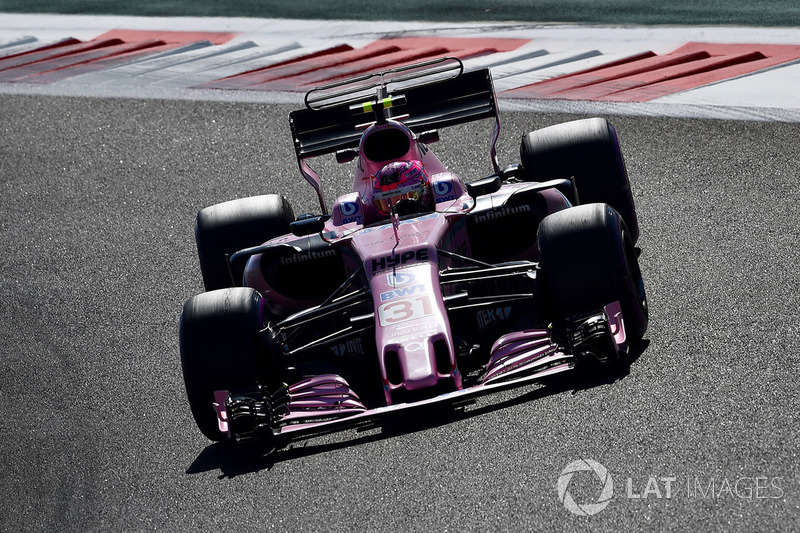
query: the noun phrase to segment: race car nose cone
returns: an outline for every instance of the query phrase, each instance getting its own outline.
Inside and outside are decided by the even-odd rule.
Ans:
[[[402,346],[398,349],[398,357],[405,387],[408,390],[416,390],[435,385],[438,380],[435,364],[434,355],[434,351],[430,340],[415,341]]]

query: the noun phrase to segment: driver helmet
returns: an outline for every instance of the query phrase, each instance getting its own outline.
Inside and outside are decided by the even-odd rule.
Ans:
[[[373,180],[373,188],[372,192],[373,204],[381,215],[388,216],[393,206],[397,205],[401,200],[416,200],[429,209],[432,199],[430,180],[424,170],[421,161],[413,161],[398,161],[387,164],[376,174]]]

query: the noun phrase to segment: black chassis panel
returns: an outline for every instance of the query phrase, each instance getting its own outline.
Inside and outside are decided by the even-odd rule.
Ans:
[[[495,266],[452,268],[441,272],[440,281],[456,345],[456,352],[465,373],[483,368],[492,343],[504,334],[536,326],[546,325],[546,315],[540,313],[537,264],[532,262],[519,261]],[[296,369],[300,375],[327,372],[339,373],[349,381],[360,395],[363,387],[379,386],[371,292],[363,288],[336,298],[330,302],[296,315],[276,324],[271,324],[261,332],[281,348],[277,367]]]
[[[494,194],[478,197],[475,205],[466,218],[467,226],[473,258],[494,264],[510,260],[537,260],[536,235],[539,223],[548,214],[547,205],[540,193],[532,188],[513,190],[504,188]]]

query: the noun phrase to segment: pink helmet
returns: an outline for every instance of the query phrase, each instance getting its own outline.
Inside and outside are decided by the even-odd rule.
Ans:
[[[372,194],[373,204],[380,214],[389,215],[393,206],[402,200],[417,200],[430,209],[431,198],[430,189],[430,181],[420,161],[397,161],[386,165],[374,176]]]

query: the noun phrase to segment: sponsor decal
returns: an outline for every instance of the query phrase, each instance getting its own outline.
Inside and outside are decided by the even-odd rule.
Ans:
[[[484,214],[475,217],[475,223],[481,223],[499,219],[516,214],[532,211],[530,205],[523,205],[510,208],[505,208],[495,211],[490,211]]]
[[[438,332],[436,326],[429,323],[418,324],[400,325],[393,328],[390,342],[404,345],[411,342],[425,340]]]
[[[415,251],[411,250],[400,253],[382,257],[376,259],[372,259],[371,266],[372,273],[373,272],[384,270],[404,265],[409,262],[424,262],[428,260],[428,248],[422,248]]]
[[[509,318],[511,311],[511,307],[500,307],[498,308],[478,311],[477,316],[479,327],[483,328],[495,323],[503,321]]]
[[[287,265],[296,264],[306,262],[312,260],[336,256],[336,251],[332,249],[319,252],[314,251],[307,253],[300,253],[290,256],[281,258],[281,265]]]
[[[339,206],[341,212],[343,216],[351,216],[355,214],[360,210],[360,205],[356,202],[342,202]]]
[[[453,183],[449,181],[435,181],[433,184],[433,190],[436,203],[447,201],[456,200]]]
[[[353,222],[361,222],[362,218],[361,206],[359,202],[343,202],[339,204],[339,209],[342,219],[342,224]]]
[[[425,285],[416,285],[412,286],[407,286],[380,293],[380,301],[384,302],[399,298],[420,294],[426,292],[426,288]]]
[[[330,346],[330,347],[334,354],[339,357],[352,354],[357,355],[364,355],[364,352],[361,338],[355,338]]]
[[[391,273],[387,274],[387,282],[390,286],[397,287],[409,284],[415,281],[416,278],[414,274],[410,273],[396,272]]]
[[[428,342],[419,341],[409,343],[404,346],[404,352],[415,352],[424,350]]]

